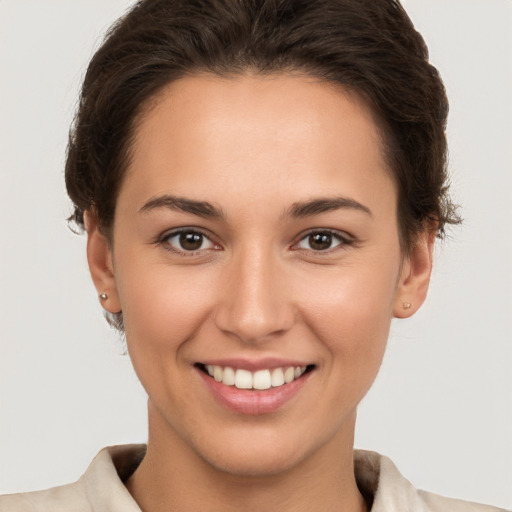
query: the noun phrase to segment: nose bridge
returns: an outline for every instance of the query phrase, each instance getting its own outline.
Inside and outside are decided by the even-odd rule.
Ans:
[[[219,329],[233,334],[245,342],[257,342],[288,330],[293,320],[293,311],[290,303],[286,297],[286,288],[285,279],[277,257],[269,247],[256,247],[252,245],[234,253],[227,270],[224,292],[216,312],[216,322]]]

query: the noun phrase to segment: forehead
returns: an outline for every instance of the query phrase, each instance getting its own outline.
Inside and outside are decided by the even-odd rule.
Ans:
[[[283,199],[294,194],[313,195],[351,194],[358,201],[388,189],[394,203],[394,189],[390,185],[377,124],[371,111],[359,97],[338,87],[301,74],[261,75],[244,75],[227,78],[203,74],[185,77],[172,83],[155,96],[139,118],[134,135],[131,161],[122,189],[131,189],[147,196],[164,193],[218,196],[219,201],[224,197],[243,196],[243,191],[250,188],[252,201],[268,196],[270,192]]]

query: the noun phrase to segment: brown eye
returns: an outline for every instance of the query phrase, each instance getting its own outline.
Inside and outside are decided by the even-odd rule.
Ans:
[[[314,250],[325,250],[330,248],[332,243],[332,234],[314,234],[309,236],[309,243],[310,247]]]
[[[181,231],[172,233],[168,235],[163,239],[163,243],[168,246],[175,252],[194,252],[212,249],[217,247],[207,236],[200,232],[192,230],[183,230]]]
[[[304,249],[312,251],[325,251],[340,246],[349,242],[340,235],[326,231],[321,231],[317,232],[311,233],[301,239],[297,247],[300,249]]]
[[[179,243],[182,249],[189,251],[194,251],[200,249],[203,243],[203,235],[198,233],[190,232],[185,232],[180,234],[179,239]]]

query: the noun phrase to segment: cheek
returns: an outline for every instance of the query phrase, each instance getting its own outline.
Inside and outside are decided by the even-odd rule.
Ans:
[[[166,408],[165,404],[172,404],[172,408],[184,407],[194,399],[183,387],[183,370],[187,370],[185,354],[190,340],[194,338],[210,311],[211,298],[203,290],[210,290],[212,286],[207,286],[204,277],[200,278],[197,274],[195,279],[186,271],[174,271],[168,266],[148,265],[145,272],[140,268],[138,273],[133,269],[123,275],[124,279],[120,279],[120,296],[123,313],[127,346],[136,374],[154,403],[162,405],[162,409]],[[169,389],[182,391],[170,394]]]
[[[333,365],[342,365],[345,369],[352,367],[362,371],[361,376],[366,372],[376,374],[384,353],[392,317],[398,265],[392,262],[388,265],[360,265],[336,269],[331,273],[309,281],[308,292],[299,290],[296,295],[304,298],[301,308],[303,318],[332,356],[330,359]],[[350,375],[357,379],[358,372],[350,371]]]
[[[150,346],[159,352],[168,351],[174,352],[193,335],[197,327],[201,324],[208,313],[211,300],[205,290],[211,289],[207,272],[188,271],[185,266],[177,271],[166,265],[148,265],[145,269],[128,269],[120,274],[119,289],[128,346],[142,345],[142,348]]]
[[[382,288],[378,289],[375,282],[366,289],[359,280],[346,279],[336,285],[333,278],[330,285],[323,294],[318,293],[314,298],[310,296],[311,303],[305,316],[310,328],[326,351],[322,361],[323,371],[319,373],[326,396],[332,398],[326,405],[327,413],[332,415],[335,423],[339,426],[345,421],[347,411],[354,411],[371,387],[379,371],[385,352],[392,315],[392,309],[389,304],[390,287],[383,284]]]

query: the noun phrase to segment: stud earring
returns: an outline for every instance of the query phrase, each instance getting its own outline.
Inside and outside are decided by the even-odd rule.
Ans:
[[[108,298],[108,294],[106,292],[102,292],[104,293],[99,294],[99,298],[103,301],[107,300]]]
[[[402,302],[402,305],[403,309],[407,309],[406,310],[410,308],[411,307],[411,303],[407,302]]]

